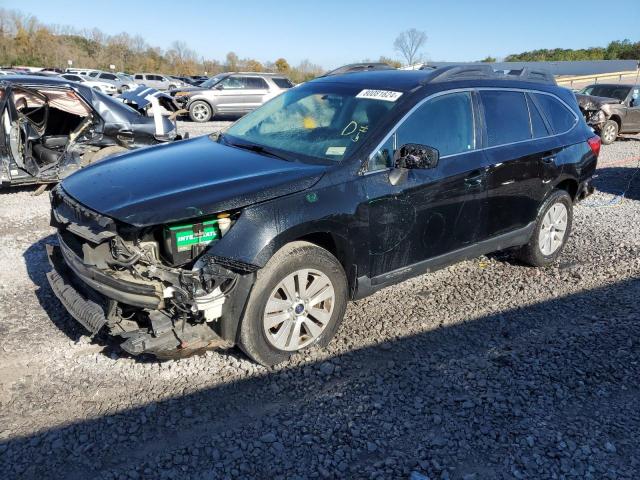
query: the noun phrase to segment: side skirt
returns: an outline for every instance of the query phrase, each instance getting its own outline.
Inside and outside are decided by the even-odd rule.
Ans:
[[[357,300],[370,295],[381,289],[419,275],[432,272],[459,262],[470,259],[489,253],[527,244],[530,239],[535,227],[534,221],[524,227],[474,244],[455,251],[425,260],[372,278],[365,276],[357,278],[357,285],[352,300]]]

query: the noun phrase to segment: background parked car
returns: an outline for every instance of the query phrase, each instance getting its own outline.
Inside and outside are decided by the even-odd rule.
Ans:
[[[84,76],[77,74],[73,74],[68,73],[60,75],[61,77],[71,81],[83,84],[88,87],[106,94],[113,95],[117,93],[117,89],[115,85],[111,83],[93,79],[89,76]]]
[[[0,82],[0,116],[3,120],[2,130],[7,140],[7,148],[0,150],[0,187],[27,184],[56,182],[81,168],[113,154],[141,147],[179,139],[174,122],[154,111],[154,118],[144,111],[144,105],[139,105],[137,109],[131,108],[118,99],[97,93],[95,88],[89,88],[90,80],[79,75],[64,74],[81,80],[49,75],[29,75],[3,76]],[[172,107],[164,98],[161,106]]]
[[[88,73],[88,77],[101,81],[112,84],[117,88],[118,94],[128,90],[137,88],[137,85],[132,78],[125,78],[115,73],[100,71],[94,71]]]
[[[619,133],[640,133],[640,85],[620,84],[593,84],[584,88],[576,96],[581,110],[588,124],[593,127],[602,139],[603,144],[610,144],[615,141]]]
[[[180,105],[189,111],[190,119],[196,122],[205,122],[211,120],[216,114],[237,115],[243,115],[253,110],[294,85],[287,77],[280,74],[258,73],[228,73],[218,75],[204,82],[198,87],[169,91]]]
[[[88,75],[82,75],[78,73],[64,73],[58,76],[74,82],[81,83],[88,87],[92,88],[103,93],[111,95],[118,93],[117,88],[112,83],[92,78]]]
[[[134,76],[134,80],[138,85],[142,85],[154,88],[160,90],[169,90],[181,87],[188,86],[186,83],[168,76],[155,73],[136,73]]]

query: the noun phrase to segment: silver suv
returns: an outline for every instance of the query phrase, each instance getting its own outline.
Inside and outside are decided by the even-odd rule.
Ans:
[[[164,75],[153,73],[136,73],[134,76],[134,80],[137,84],[153,88],[159,90],[169,90],[179,88],[188,85],[181,81]]]
[[[188,110],[191,120],[198,122],[205,122],[211,120],[216,114],[235,115],[243,115],[253,110],[272,98],[292,87],[292,82],[286,77],[280,74],[258,73],[226,73],[215,76],[204,82],[198,87],[187,88],[178,90],[171,93],[179,104]]]

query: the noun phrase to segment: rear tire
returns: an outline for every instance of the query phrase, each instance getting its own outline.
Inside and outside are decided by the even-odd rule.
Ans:
[[[569,194],[563,190],[554,190],[543,204],[539,211],[535,227],[530,242],[518,251],[517,256],[523,262],[536,267],[546,266],[555,262],[560,255],[569,236],[572,226],[573,210],[572,212],[573,203]]]
[[[344,315],[347,303],[348,290],[346,276],[341,264],[329,251],[310,243],[298,241],[286,245],[272,256],[264,268],[258,271],[256,281],[252,289],[241,324],[238,345],[249,357],[262,365],[271,366],[288,360],[292,354],[314,345],[326,346],[334,335]]]
[[[617,137],[619,132],[619,128],[617,122],[613,120],[607,120],[601,129],[599,133],[601,138],[602,144],[607,145],[611,144],[615,141]]]
[[[189,115],[191,120],[195,122],[202,123],[210,121],[213,116],[213,110],[211,106],[206,102],[201,100],[197,100],[192,103],[189,107]]]

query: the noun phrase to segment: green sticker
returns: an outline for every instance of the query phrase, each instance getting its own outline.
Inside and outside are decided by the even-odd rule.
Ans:
[[[318,199],[317,193],[313,192],[306,195],[306,199],[309,203],[313,203],[317,201]]]

